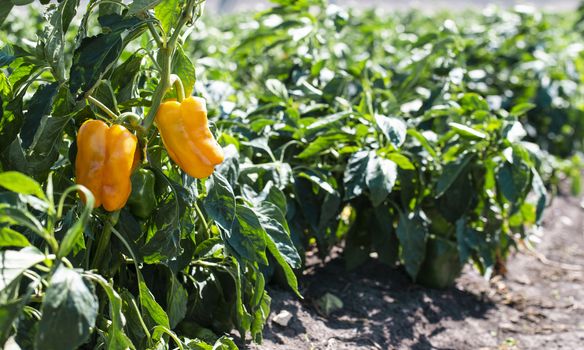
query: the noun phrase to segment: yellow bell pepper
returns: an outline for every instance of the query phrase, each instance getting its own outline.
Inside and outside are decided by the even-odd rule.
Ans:
[[[102,121],[96,120],[88,120],[79,129],[77,137],[77,152],[75,168],[77,183],[85,186],[91,191],[95,198],[95,208],[102,205],[108,211],[115,211],[124,207],[131,193],[131,173],[140,157],[137,148],[137,137],[122,125],[114,125],[110,127]],[[84,202],[86,199],[81,195]]]
[[[206,178],[212,174],[216,166],[223,162],[224,154],[222,149],[215,139],[208,126],[206,103],[204,99],[190,96],[181,102],[170,100],[161,104],[155,118],[156,124],[159,130],[164,144],[171,159],[179,165],[181,169],[194,178]]]

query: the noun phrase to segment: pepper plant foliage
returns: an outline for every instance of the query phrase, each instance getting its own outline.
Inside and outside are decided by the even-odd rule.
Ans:
[[[298,294],[294,269],[302,266],[304,250],[317,248],[323,257],[333,245],[342,243],[348,268],[355,268],[373,255],[390,266],[401,266],[417,282],[436,287],[449,286],[469,260],[484,274],[504,271],[504,258],[540,223],[548,194],[562,176],[580,177],[578,153],[582,151],[584,54],[581,43],[581,19],[548,15],[523,7],[510,11],[495,10],[451,18],[447,15],[354,13],[321,0],[277,0],[269,10],[254,15],[204,19],[201,0],[95,0],[82,7],[78,0],[43,1],[43,15],[30,8],[27,22],[13,12],[32,0],[0,1],[0,103],[2,114],[0,122],[0,340],[27,349],[123,348],[148,349],[235,349],[232,339],[223,335],[234,330],[259,342],[271,301],[264,287],[269,280],[282,281]],[[125,209],[114,213],[92,208],[92,195],[75,183],[76,135],[82,123],[91,118],[124,125],[138,137],[142,162],[132,177],[132,193]],[[180,81],[186,93],[205,97],[216,136],[223,148],[225,160],[207,180],[193,180],[172,162],[153,123],[161,101],[181,96]],[[77,193],[87,197],[85,206]]]
[[[74,349],[78,348],[137,349],[236,349],[234,342],[226,334],[236,329],[244,339],[248,334],[258,343],[271,305],[262,268],[275,267],[297,294],[297,281],[292,269],[300,266],[300,258],[291,240],[283,185],[274,181],[246,187],[231,181],[241,169],[237,162],[229,161],[207,180],[196,180],[183,173],[168,157],[153,121],[160,103],[177,95],[172,81],[181,80],[188,95],[194,92],[195,66],[182,46],[203,11],[203,0],[138,0],[130,3],[114,0],[95,0],[82,7],[78,0],[57,1],[44,1],[44,20],[17,33],[29,39],[2,43],[0,53],[0,103],[2,114],[0,125],[0,247],[0,344],[10,343],[24,349]],[[98,119],[124,125],[138,136],[142,164],[133,177],[133,192],[128,206],[111,214],[100,208],[93,210],[93,195],[83,187],[75,184],[76,134],[81,124],[88,119]],[[13,7],[33,2],[9,0],[0,4],[0,22],[7,18],[18,27]],[[2,40],[10,39],[11,33],[2,33]],[[85,206],[76,193],[86,196]],[[245,169],[249,175],[261,170]]]
[[[575,156],[582,150],[582,60],[581,37],[573,32],[572,22],[524,8],[513,11],[492,11],[482,15],[457,16],[457,23],[444,15],[427,16],[416,12],[378,15],[372,11],[362,13],[352,12],[320,0],[276,1],[274,7],[252,18],[235,16],[218,31],[212,22],[187,46],[192,54],[199,56],[199,90],[213,103],[224,142],[233,143],[233,154],[242,169],[261,169],[266,179],[279,178],[288,199],[288,219],[295,245],[301,252],[315,243],[324,256],[333,245],[344,240],[344,256],[349,268],[357,267],[373,254],[391,266],[402,263],[411,277],[422,283],[441,287],[449,285],[469,260],[483,273],[501,272],[508,252],[540,223],[547,198],[546,186],[556,182],[562,171],[578,175],[578,163],[563,162],[549,153],[564,157]],[[249,179],[245,171],[240,172],[239,182],[266,181],[262,176]]]

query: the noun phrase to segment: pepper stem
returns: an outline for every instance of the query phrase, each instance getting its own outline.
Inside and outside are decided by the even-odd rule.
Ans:
[[[173,86],[174,85],[177,95],[178,102],[182,102],[185,98],[185,92],[183,83],[179,76],[174,74],[171,74],[170,78],[171,86]]]
[[[96,269],[100,269],[101,267],[103,256],[107,247],[109,244],[112,231],[112,227],[116,225],[119,219],[120,211],[117,211],[110,214],[107,218],[104,224],[104,228],[100,237],[99,238],[98,245],[96,249],[92,267]]]
[[[144,119],[142,124],[146,131],[150,130],[155,118],[157,112],[163,99],[165,94],[172,84],[169,83],[171,72],[171,63],[180,34],[184,26],[192,22],[195,6],[199,6],[204,1],[200,0],[188,0],[182,14],[170,38],[166,41],[166,45],[159,45],[159,54],[158,65],[160,68],[160,84],[155,91],[152,100],[151,106],[146,117]],[[177,91],[177,95],[179,95],[180,91]],[[183,97],[184,95],[184,87],[183,89]]]
[[[112,111],[106,106],[101,102],[93,97],[89,95],[87,96],[87,100],[94,104],[96,106],[100,109],[111,118],[115,120],[118,118],[118,115],[116,114]]]

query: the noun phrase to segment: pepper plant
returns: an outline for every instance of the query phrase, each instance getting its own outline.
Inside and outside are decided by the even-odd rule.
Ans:
[[[234,144],[234,157],[248,169],[253,169],[252,182],[273,181],[288,197],[288,221],[298,250],[311,249],[314,242],[322,256],[326,256],[331,246],[342,242],[347,266],[353,269],[373,255],[392,266],[400,262],[413,279],[428,285],[442,287],[450,285],[466,262],[472,261],[483,274],[504,273],[504,262],[511,248],[528,238],[532,228],[539,225],[547,199],[546,183],[553,183],[559,162],[529,140],[542,141],[549,132],[531,121],[532,114],[539,109],[530,95],[517,90],[518,97],[506,99],[508,91],[486,92],[475,82],[478,66],[476,55],[484,51],[471,34],[462,33],[455,22],[437,15],[429,19],[417,13],[400,17],[389,15],[379,19],[371,12],[359,15],[321,1],[315,0],[302,3],[280,1],[271,9],[258,14],[251,23],[234,19],[226,24],[226,32],[208,31],[190,43],[191,51],[201,53],[200,90],[210,99],[214,99],[223,141]],[[493,103],[496,92],[506,100],[504,104]],[[565,107],[575,114],[580,106],[572,104]],[[492,91],[510,84],[498,84],[488,85]],[[222,55],[231,52],[233,60],[227,63]],[[578,148],[579,138],[565,141]],[[250,181],[244,171],[239,178],[240,182]],[[507,55],[501,49],[490,54]]]
[[[195,66],[183,47],[203,11],[204,0],[133,1],[91,0],[84,9],[78,0],[66,0],[57,2],[41,1],[46,19],[41,25],[22,30],[29,40],[2,42],[0,54],[0,99],[1,105],[0,140],[0,227],[1,231],[0,342],[38,349],[106,348],[111,349],[236,349],[229,333],[235,328],[241,336],[260,342],[263,325],[269,312],[270,301],[262,271],[272,260],[297,294],[297,282],[292,268],[300,265],[285,218],[287,208],[280,189],[267,183],[255,196],[244,195],[230,178],[231,171],[240,171],[238,163],[229,163],[213,174],[214,167],[223,160],[223,152],[207,125],[206,101],[194,97]],[[15,8],[33,1],[4,1],[0,6],[0,22],[17,23]],[[185,139],[183,133],[196,133],[197,139]],[[176,146],[192,147],[190,155]]]

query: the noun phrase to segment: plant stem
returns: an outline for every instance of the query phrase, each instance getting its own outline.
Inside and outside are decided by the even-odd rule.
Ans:
[[[184,100],[185,96],[184,86],[179,76],[174,74],[171,74],[171,85],[174,86],[177,93],[177,98],[178,102],[182,102]]]
[[[117,115],[106,106],[98,100],[93,97],[89,95],[87,96],[87,100],[94,104],[96,106],[109,116],[109,117],[115,121],[118,117]]]
[[[120,213],[121,212],[117,211],[110,214],[105,224],[96,249],[93,262],[92,267],[96,269],[100,269],[103,257],[106,248],[110,241],[113,225],[114,227],[119,218]]]
[[[158,45],[159,46],[164,46],[164,42],[151,21],[148,21],[147,24],[150,32],[154,38],[154,39]]]
[[[170,62],[174,49],[173,45],[168,45],[165,47],[161,47],[159,56],[160,60],[159,64],[160,68],[161,79],[159,85],[155,91],[152,100],[152,104],[148,113],[143,122],[143,126],[146,132],[150,129],[154,121],[154,119],[165,94],[170,87],[170,73],[171,69]]]
[[[154,93],[150,109],[146,117],[143,122],[143,126],[146,132],[148,132],[152,125],[161,103],[166,93],[171,86],[171,64],[174,54],[177,42],[183,27],[192,20],[192,17],[194,6],[199,3],[194,0],[189,0],[176,27],[175,27],[171,37],[166,43],[159,44],[159,49],[160,83]]]
[[[210,238],[210,234],[208,224],[201,210],[196,201],[194,201],[194,206],[195,210],[204,229],[204,240],[206,240]]]

